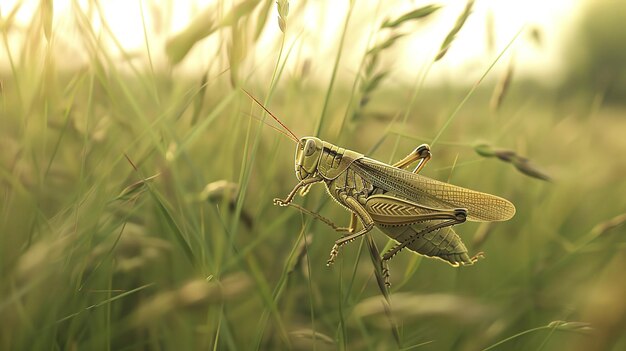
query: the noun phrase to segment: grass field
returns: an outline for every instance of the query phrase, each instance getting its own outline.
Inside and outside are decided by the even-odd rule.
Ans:
[[[346,69],[338,56],[311,61],[328,68],[328,75],[317,81],[307,75],[307,60],[290,51],[289,41],[277,36],[276,52],[255,62],[254,30],[263,26],[277,26],[274,2],[245,1],[231,12],[219,7],[219,21],[169,42],[167,52],[171,63],[186,57],[184,48],[206,35],[223,44],[205,73],[189,74],[151,64],[146,55],[138,58],[106,48],[92,26],[87,11],[75,10],[75,19],[87,63],[76,69],[61,69],[60,41],[49,28],[49,11],[43,4],[29,28],[12,28],[9,14],[2,13],[6,68],[0,75],[0,350],[73,350],[180,349],[253,350],[306,349],[329,350],[626,350],[626,244],[623,224],[626,220],[625,108],[603,103],[601,91],[564,94],[536,83],[512,80],[497,111],[489,106],[497,79],[488,79],[475,86],[446,84],[422,86],[428,66],[415,73],[415,85],[405,86],[384,78],[389,52],[376,44],[397,38],[377,28],[369,51],[342,41],[338,32],[337,52],[362,50],[363,66]],[[334,267],[325,266],[337,232],[293,208],[273,207],[272,198],[285,196],[297,182],[293,167],[294,143],[258,121],[276,124],[238,88],[242,87],[258,97],[299,136],[312,135],[391,164],[422,143],[431,143],[433,158],[421,173],[433,178],[504,197],[514,203],[518,212],[511,221],[489,224],[467,223],[456,227],[472,255],[482,251],[486,256],[475,265],[458,268],[404,250],[390,262],[392,287],[387,291],[377,283],[372,247],[382,251],[394,244],[377,229],[343,248]],[[345,226],[350,218],[319,185],[294,201]],[[405,33],[423,12],[387,25]],[[493,78],[488,66],[499,64],[497,52],[477,72]],[[20,30],[26,40],[20,45],[8,45],[8,36]],[[281,0],[278,15],[289,29],[290,17]],[[288,60],[301,70],[283,69]]]

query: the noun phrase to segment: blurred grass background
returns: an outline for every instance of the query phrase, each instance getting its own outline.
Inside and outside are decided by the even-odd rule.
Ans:
[[[626,350],[626,299],[624,223],[626,219],[625,143],[626,41],[619,39],[626,6],[614,1],[588,2],[567,46],[563,78],[547,82],[516,75],[515,49],[540,45],[547,34],[541,27],[527,26],[506,45],[489,48],[488,59],[466,68],[466,75],[423,84],[462,37],[457,37],[477,5],[470,1],[459,7],[444,33],[430,31],[443,9],[421,1],[394,11],[381,2],[344,2],[336,10],[343,21],[331,43],[333,56],[306,55],[299,44],[317,39],[297,29],[306,8],[324,8],[317,2],[257,1],[209,3],[181,32],[167,31],[169,2],[138,2],[144,16],[134,19],[146,34],[143,48],[128,52],[111,32],[100,1],[72,2],[67,21],[73,30],[62,33],[53,0],[1,6],[2,55],[0,84],[0,349],[206,349],[227,350],[326,349],[375,350],[402,349],[447,350]],[[292,208],[272,207],[272,198],[285,196],[297,182],[293,172],[293,143],[257,120],[272,121],[240,91],[240,86],[256,95],[299,136],[314,135],[388,163],[399,159],[421,143],[431,143],[434,157],[422,174],[507,198],[517,206],[517,215],[508,222],[493,224],[469,223],[456,227],[472,254],[484,250],[486,258],[472,267],[454,267],[404,251],[391,261],[390,307],[376,283],[366,238],[347,245],[332,268],[324,265],[337,233]],[[318,186],[298,202],[344,225],[349,216]],[[440,37],[437,46],[419,53],[404,51],[414,32]],[[417,54],[425,63],[408,72],[395,70],[395,58]],[[377,230],[370,234],[380,251],[391,243]],[[346,55],[359,58],[356,66],[343,64]],[[488,22],[486,43],[498,30]],[[20,15],[31,19],[26,24],[16,21]]]

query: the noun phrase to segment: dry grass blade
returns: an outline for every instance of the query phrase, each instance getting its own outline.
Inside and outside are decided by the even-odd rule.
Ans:
[[[382,273],[382,264],[380,252],[372,238],[369,235],[365,237],[367,242],[371,260],[375,269],[374,271],[377,283],[380,290],[382,294],[387,302],[389,299],[389,291],[385,283],[385,280]]]
[[[490,103],[490,107],[492,111],[496,111],[500,108],[505,97],[509,90],[513,76],[514,70],[514,62],[512,58],[507,68],[500,78],[493,92],[492,97]]]
[[[240,65],[244,58],[246,57],[249,45],[247,38],[248,36],[247,25],[246,21],[238,21],[231,26],[231,42],[227,47],[227,58],[228,56],[230,71],[229,69],[231,86],[236,87],[238,86]]]
[[[291,274],[303,261],[307,253],[307,247],[311,246],[312,240],[312,234],[307,234],[309,235],[305,235],[304,239],[300,241],[294,251],[294,259],[289,261],[287,271],[286,269],[287,274]]]
[[[335,345],[335,340],[329,336],[325,334],[319,332],[308,328],[303,328],[305,329],[300,329],[289,332],[289,335],[294,338],[303,339],[318,340],[322,341],[327,344],[331,345]]]
[[[486,39],[487,49],[489,53],[491,53],[495,51],[495,43],[496,39],[495,30],[494,17],[493,12],[491,9],[487,12],[485,21],[486,31]]]
[[[553,328],[557,330],[567,331],[584,332],[584,333],[589,332],[593,330],[590,323],[582,322],[572,322],[557,320],[558,321],[553,321],[548,324],[548,328]]]
[[[543,44],[544,40],[543,38],[544,36],[540,27],[534,26],[529,30],[529,32],[530,40],[536,45],[540,48]]]
[[[502,345],[520,337],[528,334],[544,330],[555,330],[577,332],[586,333],[592,331],[592,329],[588,323],[580,322],[553,321],[546,325],[533,328],[521,332],[499,341],[483,349],[482,351],[486,351],[495,349]]]
[[[471,13],[474,4],[474,0],[468,0],[468,1],[464,10],[460,16],[452,29],[448,34],[444,40],[437,55],[436,56],[434,61],[437,61],[444,57],[448,50],[451,44]]]
[[[382,270],[382,262],[380,252],[371,236],[367,234],[365,239],[367,243],[374,269],[376,281],[383,298],[380,302],[383,309],[394,338],[399,349],[401,346],[401,340],[399,330],[394,318],[391,308],[390,309],[391,301],[389,292]]]
[[[420,19],[424,18],[428,16],[436,11],[442,7],[435,5],[426,5],[426,6],[416,9],[405,14],[394,20],[385,20],[381,27],[382,28],[395,28],[408,21]]]
[[[53,0],[42,0],[40,3],[40,11],[43,30],[45,36],[48,42],[50,42],[52,33],[53,13]]]
[[[0,16],[0,31],[2,31],[6,33],[10,32],[14,27],[15,22],[17,14],[23,5],[22,1],[18,1],[8,14],[8,15],[4,16]]]
[[[543,171],[534,166],[529,159],[519,155],[514,151],[502,149],[495,149],[487,144],[478,144],[473,148],[477,154],[484,157],[496,157],[503,161],[513,164],[517,170],[526,175],[534,178],[546,181],[551,181],[551,177]]]
[[[165,50],[170,62],[174,65],[182,61],[195,44],[201,40],[207,37],[219,29],[234,24],[242,17],[253,11],[255,7],[259,4],[259,0],[247,0],[237,5],[219,21],[216,19],[215,14],[220,12],[214,7],[209,7],[192,21],[190,25],[184,30],[167,41]]]
[[[611,230],[621,226],[626,222],[626,213],[619,215],[614,217],[604,222],[600,223],[593,227],[591,232],[594,236],[598,236],[606,233]]]
[[[260,0],[245,0],[232,8],[230,12],[224,17],[220,23],[221,27],[233,25],[243,17],[251,13],[256,7],[260,2]]]
[[[160,172],[154,175],[138,181],[130,185],[123,189],[120,193],[114,200],[125,201],[138,198],[146,189],[147,183],[148,183],[160,176]]]
[[[194,102],[193,115],[190,123],[194,126],[197,122],[201,112],[204,105],[205,99],[206,90],[208,85],[208,81],[209,71],[207,70],[202,77],[198,91],[197,95],[195,97]]]
[[[211,34],[218,29],[217,19],[214,17],[217,12],[215,8],[211,7],[203,12],[193,20],[189,26],[179,33],[167,41],[165,48],[166,53],[171,63],[175,65],[183,60],[187,54],[196,43]]]
[[[254,41],[257,41],[259,38],[264,29],[270,14],[272,7],[273,1],[269,0],[270,1],[265,1],[265,4],[260,11],[260,13],[256,18],[256,24],[254,34]]]
[[[401,318],[407,318],[411,317],[418,318],[443,317],[465,324],[476,323],[492,316],[494,311],[487,306],[475,300],[457,295],[447,294],[425,294],[395,293],[390,295],[391,305],[393,314]],[[362,300],[355,308],[354,313],[359,316],[364,317],[369,317],[381,316],[386,313],[384,304],[381,304],[381,297],[372,297]]]
[[[493,222],[485,222],[481,223],[474,236],[472,240],[472,245],[474,249],[476,249],[483,245],[486,240],[494,227],[494,226]]]
[[[155,191],[150,191],[161,219],[165,220],[165,223],[173,233],[175,238],[186,257],[194,268],[197,268],[197,263],[191,244],[189,243],[188,236],[183,233],[182,229],[175,220],[167,206],[164,198],[163,198]]]

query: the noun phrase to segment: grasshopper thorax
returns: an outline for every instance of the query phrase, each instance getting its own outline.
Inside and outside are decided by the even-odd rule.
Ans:
[[[353,161],[363,156],[362,154],[339,147],[315,137],[303,137],[298,142],[295,155],[295,169],[296,175],[299,180],[303,180],[314,175],[319,175],[328,180],[332,180],[348,168]]]

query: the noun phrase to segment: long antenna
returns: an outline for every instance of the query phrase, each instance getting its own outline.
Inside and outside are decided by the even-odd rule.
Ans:
[[[241,112],[256,120],[262,123],[287,137],[291,140],[295,141],[297,144],[298,140],[295,139],[289,134],[286,131],[279,128],[273,125],[250,113],[243,111]]]
[[[245,93],[261,107],[288,132],[293,136],[294,141],[298,142],[299,138],[282,122],[260,102],[253,96],[248,92],[245,89],[241,88]]]

